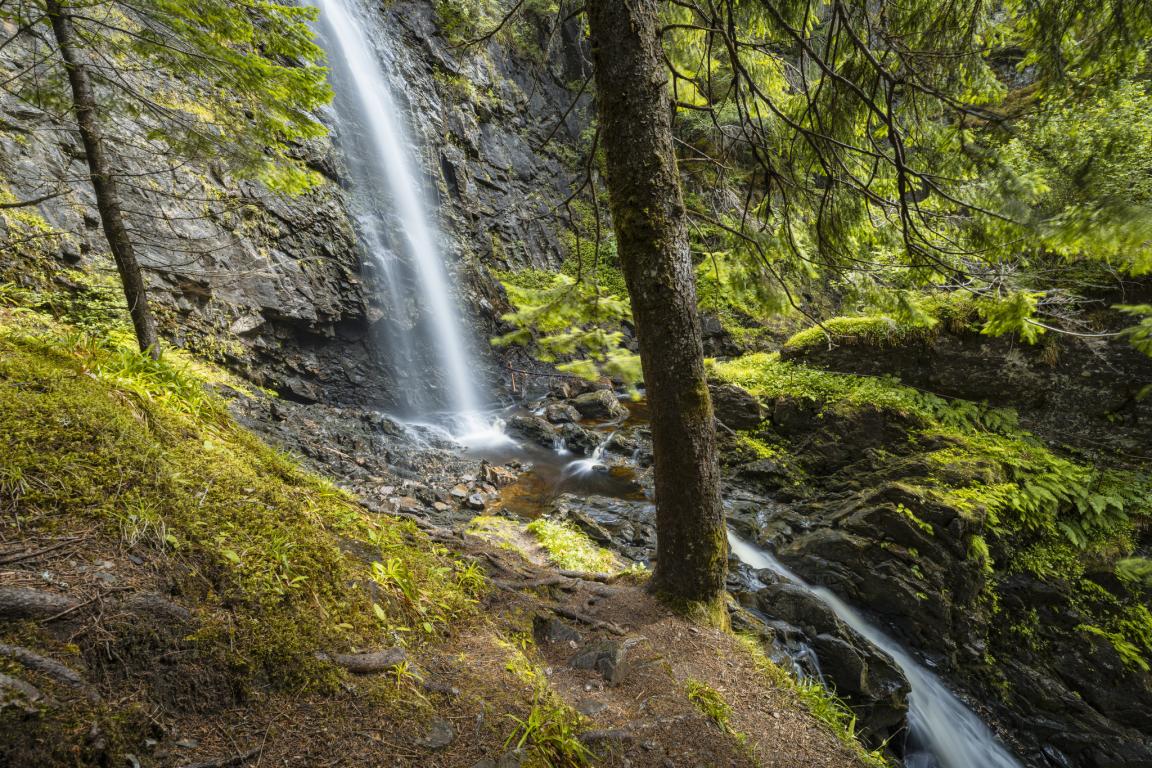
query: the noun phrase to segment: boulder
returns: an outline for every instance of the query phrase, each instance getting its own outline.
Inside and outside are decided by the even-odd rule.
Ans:
[[[765,418],[765,411],[759,399],[746,390],[733,384],[721,383],[710,383],[709,387],[715,416],[723,425],[734,430],[744,430],[758,428]]]
[[[559,402],[561,403],[552,403],[545,407],[544,414],[544,418],[551,423],[558,424],[577,422],[581,417],[580,412],[574,407],[567,403]]]
[[[615,393],[610,390],[597,390],[579,395],[571,401],[575,409],[585,418],[603,420],[616,420],[624,418],[628,415],[628,411],[621,405]]]
[[[552,448],[556,442],[558,435],[552,424],[539,416],[521,415],[512,417],[508,422],[507,428],[510,433],[521,436],[543,447]]]

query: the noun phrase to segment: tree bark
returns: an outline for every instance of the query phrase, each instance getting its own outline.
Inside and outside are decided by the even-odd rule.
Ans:
[[[148,302],[146,284],[124,221],[117,181],[111,170],[96,112],[96,99],[88,68],[78,56],[75,43],[76,37],[71,17],[59,0],[46,0],[46,10],[51,21],[54,37],[66,69],[72,94],[73,110],[84,147],[91,180],[103,229],[119,273],[140,350],[154,359],[160,358],[160,346],[155,323]]]
[[[715,428],[703,360],[703,348],[684,206],[674,151],[667,77],[659,42],[658,0],[589,0],[587,6],[593,49],[601,139],[607,155],[607,180],[618,250],[630,296],[651,415],[658,545],[652,588],[674,599],[715,605],[724,588],[727,560],[727,542],[719,490]]]

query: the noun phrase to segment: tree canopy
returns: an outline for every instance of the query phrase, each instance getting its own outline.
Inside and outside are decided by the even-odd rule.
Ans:
[[[662,39],[703,301],[760,315],[787,309],[821,320],[803,297],[814,285],[830,288],[846,301],[918,322],[934,322],[923,306],[935,293],[959,291],[976,303],[987,334],[1013,333],[1030,342],[1046,332],[1091,333],[1077,315],[1084,282],[1121,281],[1152,271],[1152,163],[1147,54],[1152,40],[1152,6],[1131,0],[937,3],[926,0],[670,0],[663,5]],[[536,295],[521,303],[539,317],[542,307],[559,307],[557,296]],[[589,355],[619,369],[620,354],[592,346]],[[595,162],[579,184],[596,196]],[[611,260],[613,244],[608,236],[597,256]],[[528,328],[531,319],[517,312],[510,320]]]

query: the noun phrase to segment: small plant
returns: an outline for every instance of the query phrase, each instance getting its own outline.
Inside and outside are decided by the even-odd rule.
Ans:
[[[552,768],[576,768],[593,764],[594,755],[579,739],[577,735],[581,717],[568,707],[555,701],[551,694],[538,690],[533,705],[526,718],[520,718],[510,714],[506,716],[516,724],[516,728],[505,740],[504,747],[520,750],[527,748],[546,765]]]
[[[724,699],[720,693],[706,683],[691,678],[686,681],[685,686],[687,697],[697,708],[704,715],[726,733],[735,734],[730,722],[732,711],[730,706]]]

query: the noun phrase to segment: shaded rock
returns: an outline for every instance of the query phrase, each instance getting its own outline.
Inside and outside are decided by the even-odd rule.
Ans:
[[[620,403],[615,393],[610,390],[597,390],[581,394],[572,400],[572,404],[581,415],[586,418],[602,420],[614,420],[621,419],[627,416],[628,412]]]
[[[567,644],[571,643],[578,644],[582,641],[582,636],[577,630],[555,617],[536,615],[533,620],[533,634],[538,644],[555,644],[562,643]]]
[[[623,681],[631,670],[631,665],[627,657],[629,645],[627,641],[621,642],[610,640],[603,640],[592,644],[581,650],[570,659],[569,664],[572,668],[579,669],[595,670],[611,685],[616,685]]]
[[[548,421],[554,424],[570,423],[579,421],[581,414],[576,408],[567,403],[552,403],[545,407],[544,418]]]
[[[445,748],[454,742],[456,738],[456,732],[450,721],[440,717],[434,717],[429,720],[425,733],[417,740],[417,744],[426,749],[436,750]]]
[[[765,417],[765,411],[759,399],[746,390],[733,384],[709,382],[709,386],[715,417],[724,425],[735,430],[753,429],[761,425]]]
[[[741,465],[736,471],[736,478],[742,485],[761,493],[771,493],[787,485],[791,478],[786,468],[774,459],[761,459]]]

